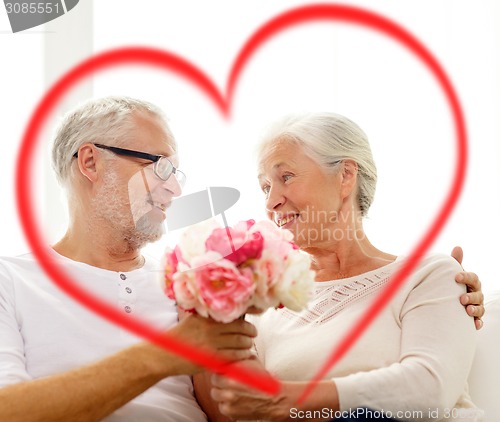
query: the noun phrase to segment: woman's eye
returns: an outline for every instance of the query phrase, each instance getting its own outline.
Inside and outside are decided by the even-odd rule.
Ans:
[[[292,175],[290,174],[285,174],[284,176],[283,174],[283,179],[285,182],[289,180],[291,177],[292,179]]]
[[[267,195],[269,193],[270,187],[267,185],[263,186],[261,187],[263,188],[261,188],[263,192],[263,193]]]

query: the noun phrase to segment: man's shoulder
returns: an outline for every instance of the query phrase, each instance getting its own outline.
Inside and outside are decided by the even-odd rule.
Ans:
[[[25,254],[14,256],[0,256],[0,273],[6,271],[10,269],[32,269],[39,268],[39,265],[33,253],[25,253]]]
[[[24,284],[25,281],[31,279],[30,275],[36,273],[40,273],[41,270],[37,261],[32,253],[26,253],[26,254],[10,257],[0,256],[0,296],[4,296],[12,293],[15,289],[14,285]]]
[[[27,252],[25,253],[13,256],[0,256],[0,261],[9,261],[28,260],[35,260],[35,257],[33,253],[31,252]]]

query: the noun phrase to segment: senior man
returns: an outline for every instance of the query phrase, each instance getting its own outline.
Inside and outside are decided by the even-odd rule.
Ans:
[[[185,176],[177,167],[176,143],[160,110],[151,104],[128,98],[111,97],[89,102],[68,114],[61,123],[53,145],[53,163],[56,174],[68,197],[69,225],[66,234],[52,247],[51,254],[87,290],[121,309],[125,315],[137,315],[159,329],[191,342],[197,347],[210,348],[231,361],[248,358],[255,330],[251,324],[240,320],[230,324],[222,324],[192,315],[178,322],[175,304],[164,295],[158,282],[159,264],[141,254],[141,247],[162,237],[166,209],[173,198],[180,195]],[[20,257],[0,259],[0,421],[159,421],[190,422],[207,420],[194,397],[190,375],[202,370],[196,365],[147,342],[103,320],[60,291],[45,275],[31,253]]]

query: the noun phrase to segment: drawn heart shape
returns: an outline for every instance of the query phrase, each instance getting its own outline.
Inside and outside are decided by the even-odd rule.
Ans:
[[[84,78],[98,71],[123,65],[138,64],[155,67],[172,73],[196,86],[213,104],[225,118],[229,120],[232,101],[238,80],[248,62],[263,44],[285,30],[298,25],[313,22],[341,22],[363,26],[391,37],[412,52],[431,72],[441,87],[454,120],[457,151],[454,178],[446,197],[427,231],[417,243],[405,263],[376,298],[359,320],[355,321],[348,333],[334,349],[302,394],[301,401],[312,391],[315,383],[323,378],[331,367],[346,353],[393,296],[421,259],[442,229],[456,204],[464,183],[467,160],[467,139],[465,121],[460,103],[453,87],[441,65],[421,42],[398,24],[378,14],[351,6],[332,4],[316,4],[291,9],[273,18],[263,25],[251,36],[238,53],[231,69],[224,95],[201,70],[186,60],[167,51],[144,47],[126,47],[101,53],[87,59],[63,75],[49,90],[36,107],[25,130],[17,160],[16,185],[18,212],[26,238],[42,268],[57,285],[95,313],[140,336],[213,371],[220,372],[226,363],[212,355],[198,350],[187,344],[157,331],[139,319],[125,318],[121,312],[79,286],[72,279],[51,257],[36,222],[32,191],[33,158],[37,139],[48,116],[67,91]],[[230,369],[224,368],[226,375],[263,391],[274,394],[280,390],[280,382],[274,378],[253,373],[238,365],[233,365]]]

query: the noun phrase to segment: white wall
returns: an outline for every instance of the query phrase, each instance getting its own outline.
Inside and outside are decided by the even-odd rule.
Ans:
[[[14,172],[18,154],[18,148],[25,124],[37,100],[43,93],[43,28],[37,28],[12,35],[7,15],[1,5],[0,10],[0,47],[2,62],[0,69],[0,120],[1,124],[0,193],[0,255],[17,255],[25,252],[27,248],[17,216],[17,211],[15,203]]]
[[[262,218],[262,204],[250,155],[261,128],[275,117],[290,111],[327,109],[347,115],[360,124],[369,135],[379,170],[378,192],[366,228],[373,243],[391,253],[408,253],[435,213],[451,181],[455,150],[454,129],[444,97],[429,71],[400,45],[385,36],[357,26],[335,23],[316,23],[292,29],[271,40],[259,51],[243,74],[238,87],[231,122],[224,121],[204,96],[177,77],[153,69],[125,67],[94,76],[94,95],[125,94],[151,100],[165,109],[181,147],[181,166],[188,174],[187,194],[215,184],[234,186],[242,192],[241,200],[227,213],[231,222],[244,218]],[[457,243],[465,248],[465,266],[479,273],[486,290],[498,289],[495,267],[496,251],[490,246],[500,233],[499,221],[500,195],[497,185],[500,180],[499,114],[500,110],[500,10],[495,1],[445,0],[438,1],[343,1],[372,10],[400,23],[427,45],[444,67],[452,80],[464,107],[470,142],[469,166],[466,185],[457,208],[432,250],[447,252]],[[174,1],[142,0],[138,10],[137,3],[108,0],[94,4],[94,26],[80,36],[94,36],[94,52],[125,45],[144,45],[162,48],[183,56],[198,66],[223,90],[230,66],[241,45],[260,24],[288,8],[313,2],[283,0],[264,3],[222,0],[207,2],[196,0]],[[24,122],[42,89],[23,90],[22,101],[15,87],[6,83],[3,97],[18,101],[18,120],[10,119],[4,133],[9,141],[12,155]],[[11,223],[15,218],[11,189],[7,186],[1,219],[9,234],[0,243],[0,254],[18,253],[23,247],[18,228]],[[36,73],[37,51],[40,35],[32,34],[14,59],[18,67],[31,66],[31,73]],[[64,226],[61,207],[49,204],[49,218],[60,227],[51,229],[50,236],[57,237]],[[21,34],[0,34],[6,41],[0,48],[14,52]],[[7,66],[10,78],[19,82],[19,72]],[[159,255],[166,243],[159,243],[148,249]],[[10,182],[12,175],[2,167],[3,180]],[[2,103],[3,117],[11,110]],[[176,233],[171,233],[170,242],[175,241]],[[79,5],[71,13],[78,14]]]

